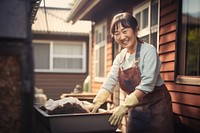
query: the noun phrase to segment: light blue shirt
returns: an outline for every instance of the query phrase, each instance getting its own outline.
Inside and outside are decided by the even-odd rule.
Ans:
[[[150,44],[144,42],[141,46],[140,54],[139,65],[138,63],[140,69],[141,75],[141,80],[140,84],[134,89],[138,89],[146,93],[151,93],[153,90],[155,86],[161,86],[164,82],[161,77],[160,74],[161,62],[158,55],[156,50],[154,46]],[[127,50],[128,49],[123,49],[116,57],[113,62],[113,64],[109,73],[105,81],[102,86],[102,89],[105,89],[112,93],[114,88],[116,85],[118,81],[118,75],[119,67],[122,67],[124,71],[126,69],[134,66],[135,56],[135,52],[134,54],[126,53],[126,52]],[[123,59],[125,52],[126,54],[126,57]],[[120,63],[123,60],[123,63],[120,66]]]

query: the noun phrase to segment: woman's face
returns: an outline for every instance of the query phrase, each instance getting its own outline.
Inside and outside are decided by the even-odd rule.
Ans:
[[[128,49],[128,52],[132,53],[132,51],[133,53],[135,49],[134,49],[137,42],[137,31],[134,32],[132,28],[131,27],[129,28],[124,28],[119,22],[118,28],[114,33],[114,38],[117,43],[123,47]]]

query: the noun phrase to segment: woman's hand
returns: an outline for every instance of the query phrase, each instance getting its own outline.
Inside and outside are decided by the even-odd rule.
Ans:
[[[109,119],[110,120],[108,120],[110,124],[115,126],[120,124],[124,115],[128,112],[128,110],[138,104],[139,104],[139,101],[136,95],[134,94],[138,91],[134,91],[136,92],[133,92],[129,95],[127,96],[124,102],[125,103],[123,103],[119,106],[114,109],[113,113]]]
[[[112,110],[111,113],[113,111],[112,115],[111,116],[108,121],[110,124],[110,125],[117,126],[115,125],[120,125],[121,122],[124,115],[128,112],[128,108],[127,108],[123,105],[121,105],[117,107]]]

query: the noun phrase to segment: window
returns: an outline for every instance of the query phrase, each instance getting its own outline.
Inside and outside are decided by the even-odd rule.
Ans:
[[[145,2],[145,4],[140,5],[137,7],[133,9],[133,16],[137,19],[139,27],[139,32],[138,37],[139,37],[144,41],[152,44],[156,47],[157,47],[158,41],[158,9],[158,2],[157,0],[153,0],[150,2]]]
[[[49,66],[50,62],[49,64],[50,60],[50,55],[49,57],[50,53],[50,45],[48,43],[40,44],[36,43],[38,44],[34,44],[33,46],[34,52],[34,59],[35,69],[42,69],[46,70],[50,69],[50,64]]]
[[[196,85],[200,85],[200,9],[200,1],[198,0],[182,0],[180,3],[181,9],[179,14],[181,18],[179,22],[178,33],[181,33],[179,34],[178,47],[178,59],[177,57],[178,64],[177,79],[177,83],[189,84]]]
[[[85,43],[81,42],[65,42],[57,41],[54,41],[50,42],[33,42],[34,56],[34,60],[35,68],[36,72],[58,72],[75,73],[86,72],[86,48]]]
[[[106,65],[106,45],[107,41],[106,40],[107,36],[106,31],[107,33],[106,22],[102,22],[104,23],[101,23],[96,26],[95,27],[95,47],[94,45],[95,52],[94,50],[95,54],[95,80],[102,81],[105,77],[106,73],[105,69]]]

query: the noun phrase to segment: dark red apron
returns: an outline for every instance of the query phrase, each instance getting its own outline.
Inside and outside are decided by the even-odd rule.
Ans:
[[[129,68],[125,70],[124,71],[122,67],[119,68],[119,74],[118,72],[119,77],[118,78],[121,89],[127,93],[128,94],[132,93],[135,89],[135,88],[141,81],[141,76],[139,66],[138,66],[140,54],[141,43],[140,42],[137,46],[136,52],[135,59],[134,67]],[[121,66],[124,60],[125,60],[126,54],[126,52],[123,56],[122,60],[121,60],[120,64]]]
[[[148,94],[141,100],[140,101],[139,105],[136,106],[130,109],[128,114],[127,133],[173,133],[173,126],[172,107],[171,98],[169,93],[167,90],[166,86],[164,84],[160,86],[155,86],[154,90],[153,92]],[[122,90],[123,90],[128,94],[132,93],[134,91],[136,86],[141,82],[141,76],[138,64],[140,56],[140,49],[142,44],[140,42],[137,46],[135,58],[135,62],[134,67],[129,68],[125,70],[123,70],[120,66],[119,73],[119,78],[118,76],[120,86]],[[121,63],[122,64],[125,59],[125,54]]]

